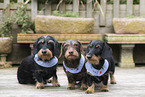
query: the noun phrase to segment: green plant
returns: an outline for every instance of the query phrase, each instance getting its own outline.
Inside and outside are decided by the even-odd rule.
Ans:
[[[8,5],[9,6],[5,8],[3,12],[4,15],[3,20],[3,21],[0,27],[1,27],[0,32],[0,37],[2,37],[11,36],[12,34],[12,28],[13,24],[17,24],[21,29],[21,33],[22,32],[26,33],[27,31],[27,30],[31,29],[32,23],[30,17],[26,12],[27,4],[22,3],[18,3],[18,7],[17,8],[13,13],[9,15],[9,8],[11,7],[12,3]]]
[[[135,16],[130,15],[126,16],[126,18],[145,18],[145,16]]]
[[[55,10],[53,13],[54,17],[55,16],[68,17],[77,17],[78,14],[76,13],[71,12],[67,12],[63,14],[60,14],[58,10]]]

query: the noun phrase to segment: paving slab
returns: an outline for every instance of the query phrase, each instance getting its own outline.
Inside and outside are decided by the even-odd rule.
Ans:
[[[52,87],[51,84],[47,84],[45,88],[43,89],[37,89],[36,90],[35,85],[23,85],[18,83],[16,74],[17,72],[17,68],[19,67],[14,67],[10,68],[0,69],[0,97],[145,97],[145,66],[140,67],[136,67],[133,69],[121,69],[120,67],[116,67],[116,71],[115,76],[117,83],[116,85],[109,84],[109,92],[102,92],[98,89],[100,88],[99,85],[96,89],[94,94],[85,94],[85,91],[81,90],[78,88],[77,88],[74,90],[67,90],[67,86],[68,84],[66,76],[62,68],[62,66],[59,66],[58,69],[58,79],[61,86],[62,87]]]

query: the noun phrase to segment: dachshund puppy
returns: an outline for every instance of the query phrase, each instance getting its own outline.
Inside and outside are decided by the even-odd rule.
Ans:
[[[68,88],[70,90],[75,89],[75,87],[76,81],[77,81],[81,82],[81,86],[80,88],[81,90],[86,89],[87,89],[86,71],[85,67],[84,63],[85,65],[85,58],[81,52],[82,52],[82,46],[80,42],[76,40],[74,40],[70,39],[72,40],[67,40],[67,41],[63,43],[62,48],[62,53],[64,56],[63,67],[68,79],[68,85],[67,90]]]
[[[20,65],[17,72],[17,78],[19,83],[22,84],[35,84],[36,82],[36,87],[37,89],[41,89],[44,88],[44,83],[47,83],[47,80],[52,77],[53,77],[53,86],[59,87],[60,86],[57,80],[56,70],[57,68],[57,64],[58,60],[56,56],[60,54],[60,45],[57,41],[57,40],[50,36],[41,36],[43,37],[38,38],[34,44],[33,47],[34,47],[33,54],[32,56],[29,56],[24,59]]]
[[[88,45],[86,50],[85,55],[87,61],[85,65],[85,66],[87,70],[87,78],[89,87],[88,88],[85,92],[88,93],[94,93],[95,85],[95,83],[99,83],[102,82],[101,92],[102,91],[106,92],[109,91],[108,86],[108,78],[110,73],[110,78],[111,84],[116,84],[115,77],[114,79],[115,65],[114,60],[112,54],[112,50],[105,42],[94,40],[92,40]]]

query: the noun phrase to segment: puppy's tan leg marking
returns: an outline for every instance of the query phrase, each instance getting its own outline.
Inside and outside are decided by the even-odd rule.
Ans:
[[[108,84],[107,85],[103,85],[102,83],[101,91],[106,92],[108,92],[109,91]]]
[[[87,84],[83,82],[81,84],[80,90],[86,90],[87,88]]]
[[[53,87],[60,87],[60,85],[58,81],[54,75],[53,78],[53,83],[52,81]]]
[[[36,84],[36,88],[39,89],[43,89],[44,87],[44,86],[43,82],[39,83],[37,80]]]
[[[113,73],[110,73],[110,84],[116,84],[116,81]]]
[[[74,90],[75,88],[75,81],[72,83],[68,83],[68,85],[67,89],[70,90]]]
[[[90,93],[94,93],[95,85],[96,84],[92,83],[92,86],[88,87],[88,88],[85,92],[85,93],[90,94]]]

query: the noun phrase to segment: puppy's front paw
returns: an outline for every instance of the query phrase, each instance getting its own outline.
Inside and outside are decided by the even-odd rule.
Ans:
[[[110,73],[110,83],[112,84],[116,84],[116,81],[113,73]]]
[[[54,75],[53,79],[53,83],[52,81],[53,87],[60,87],[60,85],[56,77]]]
[[[82,82],[80,89],[81,90],[86,90],[87,88],[87,84],[83,83]]]
[[[88,94],[94,93],[95,85],[93,83],[92,86],[88,87],[88,89],[84,92]]]
[[[70,90],[74,90],[75,89],[75,85],[73,83],[69,83],[67,89]]]
[[[60,87],[60,84],[57,82],[56,84],[54,81],[53,86],[54,87]]]
[[[90,87],[84,92],[88,94],[94,93],[94,89],[91,89]]]
[[[36,88],[39,89],[44,89],[44,85],[42,81],[42,83],[36,82]]]
[[[115,80],[111,80],[110,84],[117,84]]]
[[[109,90],[108,85],[102,85],[101,90],[103,92],[109,92]]]

